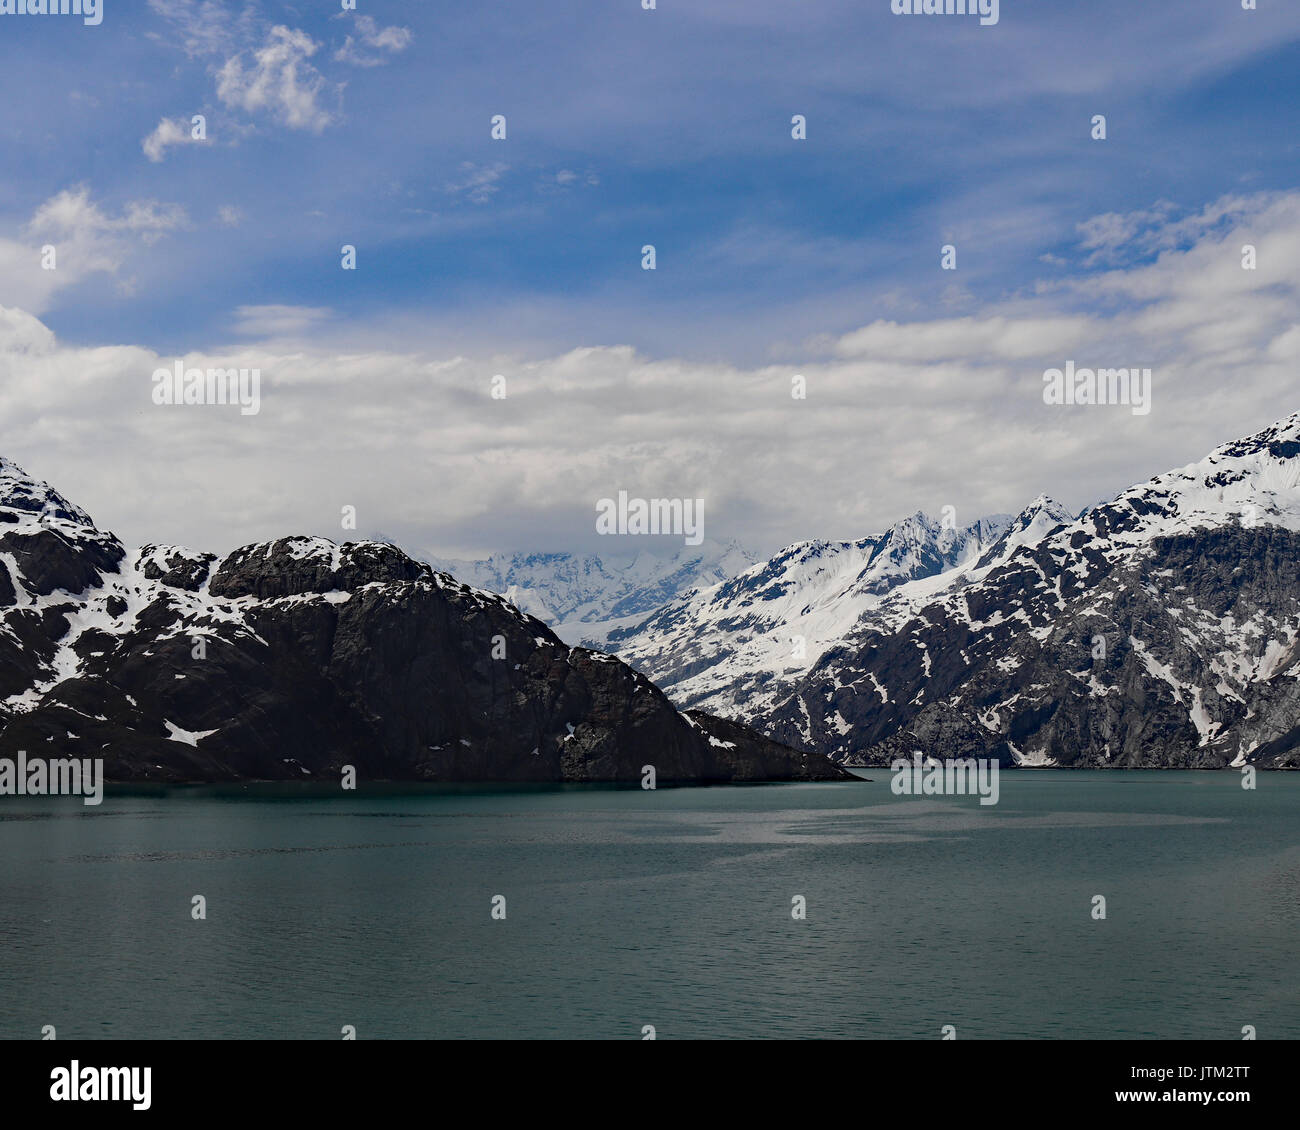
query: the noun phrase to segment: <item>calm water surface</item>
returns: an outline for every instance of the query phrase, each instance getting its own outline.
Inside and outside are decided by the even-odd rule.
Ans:
[[[976,798],[895,798],[885,769],[872,782],[695,789],[452,789],[378,796],[276,797],[191,790],[156,796],[108,796],[98,809],[71,799],[0,798],[0,1038],[36,1038],[51,1023],[61,1038],[337,1038],[348,1024],[363,1038],[629,1038],[653,1024],[659,1038],[774,1037],[938,1038],[947,1023],[963,1038],[1238,1038],[1247,1023],[1263,1038],[1300,1038],[1300,991],[1293,948],[1300,931],[1300,774],[1261,774],[1253,793],[1233,773],[1003,772],[999,805],[981,808]],[[206,896],[207,921],[191,919],[193,895]],[[792,896],[807,898],[807,920],[791,919]],[[491,919],[492,896],[506,896],[506,920]],[[1107,898],[1105,921],[1090,916],[1096,894]]]

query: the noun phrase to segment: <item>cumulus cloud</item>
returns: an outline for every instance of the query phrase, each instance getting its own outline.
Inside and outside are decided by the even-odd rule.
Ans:
[[[320,101],[326,87],[325,79],[309,61],[320,46],[303,31],[277,25],[271,28],[264,44],[250,52],[241,52],[228,58],[217,73],[217,95],[225,105],[241,109],[251,114],[267,113],[284,126],[318,133],[333,121],[333,115],[321,106]]]
[[[1293,378],[1300,355],[1300,193],[1237,201],[1230,225],[1206,224],[1197,240],[1138,266],[1106,272],[989,307],[967,317],[872,323],[811,350],[797,365],[741,366],[645,356],[624,345],[585,346],[550,356],[461,356],[328,345],[332,316],[321,308],[261,306],[237,310],[238,327],[260,339],[185,355],[185,367],[259,367],[263,409],[253,418],[219,407],[154,407],[150,374],[178,359],[135,346],[84,348],[62,343],[36,317],[12,309],[0,311],[0,451],[58,486],[127,540],[174,539],[217,550],[291,531],[346,538],[382,529],[413,553],[452,554],[500,549],[610,549],[594,532],[595,502],[625,489],[634,496],[704,498],[707,537],[737,537],[763,552],[803,537],[859,537],[916,510],[954,505],[963,522],[989,512],[1017,510],[1043,490],[1077,509],[1300,408]],[[1153,368],[1153,411],[1136,417],[1125,406],[1045,406],[1042,372],[1072,359],[1080,366]],[[358,534],[339,529],[341,507],[357,506]],[[1259,246],[1258,270],[1241,269],[1243,242]],[[807,399],[791,398],[791,377],[807,380]],[[496,374],[506,377],[504,400],[491,395]]]
[[[342,47],[335,52],[334,60],[364,67],[380,66],[390,61],[392,56],[406,49],[412,41],[413,35],[409,28],[397,26],[380,27],[374,18],[366,15],[358,15],[355,20],[357,36],[348,35]]]
[[[183,118],[163,118],[151,133],[141,141],[142,150],[151,162],[160,163],[163,159],[167,148],[174,145],[189,143],[192,139],[191,123]]]
[[[154,200],[139,200],[128,203],[120,215],[112,216],[91,201],[88,187],[81,187],[61,192],[38,207],[27,227],[29,233],[35,237],[47,236],[76,242],[100,240],[102,248],[108,239],[128,235],[148,243],[155,242],[165,234],[183,225],[186,220],[184,209],[177,204],[164,204]]]
[[[141,245],[150,245],[188,223],[183,207],[151,200],[130,201],[118,215],[107,212],[91,199],[89,187],[83,186],[63,191],[41,204],[22,228],[22,240],[0,239],[0,304],[17,305],[38,314],[49,308],[57,292],[75,285],[95,274],[116,275],[140,250]],[[44,269],[42,248],[54,248],[54,269]],[[129,289],[130,280],[118,280]]]
[[[331,86],[311,61],[321,47],[307,32],[282,25],[269,25],[252,3],[236,10],[216,0],[149,0],[150,9],[169,23],[172,35],[165,37],[152,32],[150,37],[176,44],[191,58],[207,59],[215,76],[217,96],[224,105],[256,117],[266,116],[284,126],[319,133],[336,119],[322,103]],[[158,161],[167,146],[189,139],[176,131],[184,122],[164,120],[143,144],[151,160]],[[390,52],[404,49],[410,33],[401,28],[373,29],[374,48]]]

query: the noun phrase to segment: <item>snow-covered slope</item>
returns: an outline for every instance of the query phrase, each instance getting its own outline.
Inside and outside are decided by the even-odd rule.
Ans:
[[[1048,499],[1041,499],[1030,514],[985,518],[964,529],[954,529],[917,512],[880,535],[849,542],[801,542],[727,581],[680,598],[636,624],[608,633],[607,646],[639,669],[651,673],[677,702],[737,717],[760,716],[784,697],[826,650],[849,635],[862,618],[901,593],[931,592],[1000,554],[999,545],[1008,552],[1053,521],[1071,517]]]
[[[0,457],[0,505],[15,513],[14,522],[30,514],[31,521],[48,520],[67,522],[74,526],[93,527],[93,522],[88,514],[71,503],[47,483],[32,478],[23,469],[4,457]]]
[[[647,764],[655,765],[659,781],[834,780],[850,776],[816,754],[787,749],[735,724],[699,712],[679,713],[653,684],[611,656],[566,646],[546,626],[492,593],[465,585],[387,544],[292,537],[242,547],[222,558],[174,546],[150,545],[133,554],[49,486],[0,460],[0,753],[102,758],[110,780],[196,781],[274,779],[339,781],[344,766],[352,766],[361,780],[639,781]]]
[[[482,560],[430,559],[430,564],[470,584],[505,596],[520,609],[546,622],[563,640],[600,646],[608,630],[635,621],[686,592],[725,580],[754,564],[755,556],[735,542],[724,544],[706,539],[699,547],[683,547],[670,554],[645,551],[628,555],[521,554],[497,555]]]
[[[1300,742],[1300,413],[1249,437],[1224,444],[1203,459],[1130,488],[1065,525],[1024,529],[1018,544],[936,592],[923,592],[923,584],[901,589],[820,660],[774,710],[745,715],[775,736],[799,739],[835,756],[875,761],[916,748],[991,755],[1022,764],[1161,765],[1291,764]]]

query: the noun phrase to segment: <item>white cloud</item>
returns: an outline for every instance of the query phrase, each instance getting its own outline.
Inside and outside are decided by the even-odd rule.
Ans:
[[[168,41],[176,43],[192,58],[221,53],[229,53],[249,35],[255,16],[253,6],[247,6],[239,13],[221,0],[149,0],[150,9],[170,24],[175,38]],[[150,38],[163,39],[160,35],[150,32]]]
[[[237,334],[270,338],[288,337],[302,333],[331,317],[333,312],[329,308],[286,305],[245,305],[237,308],[234,329]]]
[[[150,8],[171,25],[176,42],[189,57],[221,60],[213,65],[217,94],[223,105],[254,115],[265,114],[286,127],[319,133],[336,118],[321,102],[330,86],[310,60],[321,46],[304,31],[280,25],[270,26],[252,3],[237,11],[216,0],[149,0]],[[165,146],[189,139],[176,134],[180,120],[169,125],[165,119],[144,144],[151,160],[160,160]],[[405,28],[377,29],[374,37],[377,48],[393,51],[402,49],[406,44],[388,33],[403,33]],[[239,123],[231,123],[231,131],[239,133]],[[164,39],[153,32],[151,38]]]
[[[576,186],[594,187],[600,184],[598,177],[590,171],[583,174],[567,167],[553,172],[549,169],[541,171],[536,184],[536,191],[543,194],[551,195],[565,192]]]
[[[870,357],[880,360],[915,362],[977,361],[995,363],[1038,357],[1053,349],[1071,349],[1082,343],[1094,329],[1087,317],[983,316],[927,321],[924,335],[917,333],[917,324],[879,321],[839,338],[834,347],[837,354],[847,357]]]
[[[151,373],[176,359],[133,346],[83,348],[64,344],[28,313],[0,310],[0,452],[53,482],[126,540],[173,539],[216,550],[291,531],[353,537],[384,529],[412,552],[499,548],[600,548],[594,529],[595,501],[624,489],[643,497],[704,497],[708,537],[736,536],[764,551],[801,537],[859,537],[913,511],[954,505],[961,519],[1019,508],[1043,490],[1076,507],[1187,461],[1300,407],[1294,376],[1300,356],[1300,193],[1238,202],[1234,221],[1138,267],[1110,272],[988,308],[971,317],[872,323],[791,364],[750,367],[646,357],[620,344],[580,348],[552,356],[457,356],[329,344],[334,315],[320,307],[246,307],[237,312],[239,327],[264,339],[186,355],[185,365],[262,369],[262,414],[251,418],[217,408],[158,408],[149,401]],[[1042,404],[1042,372],[1069,359],[1081,366],[1150,366],[1154,371],[1153,409],[1143,418],[1122,407],[1052,407]],[[1259,246],[1259,270],[1241,270],[1242,242]],[[338,528],[344,505],[359,509],[356,536]],[[789,396],[794,373],[807,377],[807,400]],[[492,399],[491,378],[506,376],[507,398]]]
[[[1217,230],[1238,222],[1247,214],[1258,209],[1261,196],[1230,196],[1221,198],[1195,213],[1188,213],[1169,201],[1159,201],[1152,208],[1126,213],[1108,213],[1091,218],[1076,226],[1081,237],[1080,248],[1093,252],[1083,261],[1085,266],[1130,264],[1163,251],[1189,247],[1196,241]]]
[[[321,106],[319,101],[326,87],[325,79],[309,61],[320,46],[304,32],[278,25],[271,28],[265,43],[253,51],[251,65],[246,59],[246,51],[229,57],[217,73],[217,94],[223,103],[253,114],[265,111],[286,126],[318,133],[333,121],[333,116]]]
[[[61,192],[40,205],[23,227],[21,240],[0,238],[0,305],[18,305],[38,314],[48,309],[56,292],[74,286],[94,274],[117,274],[139,250],[141,244],[150,245],[188,223],[185,211],[178,205],[149,200],[132,201],[115,217],[91,201],[89,188],[82,186]],[[56,268],[49,270],[42,268],[42,247],[54,247]],[[130,280],[118,279],[119,294],[135,285]]]
[[[29,232],[36,237],[48,236],[75,241],[82,238],[127,235],[152,243],[164,234],[184,225],[186,219],[184,209],[177,204],[163,204],[154,200],[140,200],[129,202],[120,216],[114,217],[106,213],[90,200],[89,188],[82,186],[73,190],[65,190],[43,203],[36,211],[27,226]]]
[[[142,150],[151,162],[158,163],[163,160],[166,149],[173,145],[188,143],[192,141],[191,124],[183,118],[162,118],[156,128],[142,141]]]
[[[492,197],[501,187],[499,182],[509,166],[502,163],[487,165],[478,165],[472,162],[463,162],[459,167],[457,179],[448,183],[445,187],[447,193],[454,196],[462,195],[473,203],[478,204],[488,203]]]
[[[347,36],[343,45],[334,55],[334,60],[364,67],[371,67],[383,65],[391,60],[391,56],[406,49],[413,40],[413,33],[406,27],[392,26],[380,28],[374,18],[366,15],[357,15],[355,25],[358,33],[357,37]]]

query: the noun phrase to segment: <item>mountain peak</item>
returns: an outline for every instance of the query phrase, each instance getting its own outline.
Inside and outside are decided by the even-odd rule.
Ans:
[[[1256,433],[1222,445],[1200,460],[1170,471],[1120,493],[1113,502],[1094,508],[1088,516],[1094,527],[1131,538],[1177,533],[1236,522],[1277,526],[1300,532],[1300,413],[1294,413]]]
[[[1212,452],[1208,459],[1223,458],[1238,458],[1255,454],[1267,453],[1275,458],[1288,459],[1300,454],[1300,412],[1294,412],[1255,433],[1224,444]]]
[[[1014,526],[1025,528],[1038,520],[1046,519],[1053,523],[1069,523],[1075,521],[1076,515],[1066,507],[1046,493],[1040,494],[1027,505],[1010,523]]]
[[[37,521],[59,520],[93,528],[94,522],[87,513],[74,505],[47,483],[31,476],[15,463],[0,455],[0,508],[34,516]]]

